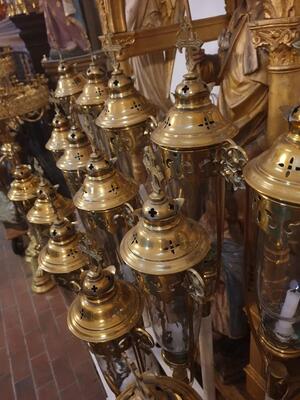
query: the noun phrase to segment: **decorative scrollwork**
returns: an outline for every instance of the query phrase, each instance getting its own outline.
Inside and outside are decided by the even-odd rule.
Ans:
[[[248,160],[246,152],[232,140],[228,140],[226,144],[222,147],[221,164],[221,169],[220,171],[226,180],[228,182],[232,184],[234,190],[240,189],[244,189],[245,185],[243,175],[243,169],[246,164]]]

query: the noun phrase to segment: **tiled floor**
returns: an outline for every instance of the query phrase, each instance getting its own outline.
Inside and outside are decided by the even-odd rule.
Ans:
[[[0,393],[0,400],[103,400],[104,396],[96,373],[85,345],[71,335],[66,324],[67,307],[65,298],[58,287],[45,294],[40,295],[32,294],[30,290],[30,269],[21,257],[15,256],[11,250],[10,242],[3,239],[0,233]]]

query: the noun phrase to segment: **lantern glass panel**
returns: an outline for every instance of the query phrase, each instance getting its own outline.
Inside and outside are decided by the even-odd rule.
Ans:
[[[259,194],[255,194],[252,214],[258,227],[255,246],[256,250],[256,264],[258,269],[257,292],[262,315],[262,326],[265,336],[279,346],[285,346],[300,347],[300,245],[300,208],[272,200]]]

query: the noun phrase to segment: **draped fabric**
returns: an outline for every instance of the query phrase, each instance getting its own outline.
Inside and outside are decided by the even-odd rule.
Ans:
[[[70,51],[78,48],[84,51],[89,49],[89,43],[87,37],[83,19],[81,14],[80,5],[78,0],[40,0],[41,9],[43,10],[46,24],[48,40],[52,49],[63,51]]]
[[[136,87],[146,97],[150,99],[159,109],[163,114],[171,107],[171,102],[169,98],[169,94],[173,68],[175,57],[175,50],[167,51],[161,51],[155,52],[140,56],[131,58],[130,61],[136,80]],[[179,22],[184,13],[184,2],[177,0],[126,0],[126,18],[128,31],[149,29]]]
[[[5,19],[1,21],[0,22],[0,47],[10,47],[12,50],[20,52],[27,52],[27,49],[23,40],[21,39],[20,34],[20,29],[18,29],[14,23],[9,19]]]

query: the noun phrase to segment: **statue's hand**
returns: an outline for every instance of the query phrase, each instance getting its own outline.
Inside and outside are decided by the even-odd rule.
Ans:
[[[207,56],[204,49],[200,48],[201,49],[193,49],[192,52],[191,57],[192,55],[192,59],[195,65],[197,64],[201,64],[200,65],[207,60]]]

